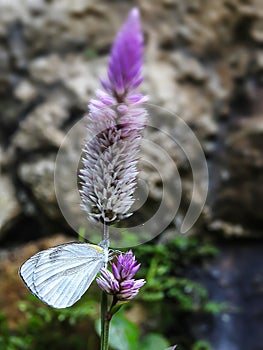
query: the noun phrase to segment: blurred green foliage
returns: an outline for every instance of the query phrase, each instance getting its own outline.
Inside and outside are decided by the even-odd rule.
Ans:
[[[112,350],[134,350],[140,348],[140,350],[163,350],[171,344],[178,344],[177,350],[211,350],[210,344],[203,340],[197,340],[190,336],[189,323],[184,323],[184,319],[191,320],[191,315],[216,314],[226,309],[227,305],[217,303],[211,300],[205,287],[189,278],[189,270],[202,266],[203,261],[216,256],[218,252],[216,248],[210,244],[204,242],[199,238],[191,238],[184,236],[178,236],[164,243],[152,242],[133,248],[137,260],[141,263],[141,268],[138,273],[138,278],[145,278],[147,282],[136,299],[146,314],[143,324],[140,328],[126,318],[123,309],[113,317],[110,332],[110,346]],[[48,307],[32,295],[28,300],[20,301],[17,306],[21,312],[22,317],[16,329],[9,329],[6,315],[0,314],[0,349],[9,350],[43,350],[49,348],[53,350],[82,350],[87,349],[94,350],[99,348],[99,330],[100,294],[92,287],[89,291],[80,301],[70,308],[59,310]],[[127,304],[126,309],[135,304],[132,302]]]
[[[140,296],[146,303],[149,316],[153,321],[153,327],[158,328],[160,333],[163,334],[170,339],[171,343],[178,344],[178,350],[201,349],[209,350],[210,348],[207,342],[196,341],[191,335],[191,318],[211,316],[227,310],[229,306],[225,303],[219,303],[210,299],[207,289],[201,284],[191,279],[191,271],[194,269],[202,269],[203,262],[214,258],[220,253],[215,246],[202,240],[203,238],[182,236],[178,236],[164,243],[150,244],[149,243],[136,247],[134,250],[136,257],[142,264],[138,277],[145,278],[147,282]]]
[[[93,300],[89,300],[83,303],[78,303],[71,308],[58,310],[48,307],[32,295],[30,295],[29,300],[18,302],[18,307],[25,317],[24,321],[19,323],[15,332],[9,329],[6,317],[2,313],[0,317],[0,349],[11,350],[18,350],[22,349],[33,350],[43,350],[48,348],[54,350],[68,350],[75,349],[79,350],[88,348],[95,349],[94,344],[98,343],[98,338],[94,330],[94,322],[88,321],[97,317],[98,309],[98,304]],[[86,335],[90,329],[89,336]]]
[[[212,350],[212,349],[211,345],[207,342],[202,340],[198,341],[197,341],[193,346],[191,350]]]
[[[155,333],[150,333],[143,336],[141,335],[138,327],[124,316],[122,311],[113,316],[110,327],[110,331],[109,344],[112,349],[117,350],[150,350],[163,350],[169,346],[168,341],[161,334]],[[100,321],[96,322],[96,328],[99,335],[100,333]]]
[[[137,259],[143,262],[140,272],[140,276],[146,279],[147,283],[144,288],[142,298],[146,301],[158,301],[171,299],[176,301],[176,309],[181,311],[194,312],[198,311],[216,313],[225,310],[226,305],[215,303],[210,300],[206,289],[199,283],[194,282],[190,279],[185,277],[186,270],[191,266],[200,264],[204,258],[216,256],[218,252],[216,248],[210,244],[202,243],[196,238],[189,238],[185,236],[179,236],[164,244],[156,244],[158,245],[148,244],[142,245],[134,249]]]
[[[48,307],[33,296],[30,296],[29,300],[19,302],[19,308],[25,315],[26,321],[19,325],[14,335],[8,326],[7,318],[0,312],[0,349],[7,350],[43,350],[48,348],[54,350],[70,350],[99,349],[100,320],[96,317],[99,306],[97,301],[89,301],[77,303],[72,308],[58,310]],[[139,328],[125,317],[122,311],[114,316],[111,323],[110,332],[110,348],[113,350],[136,350],[139,348],[142,350],[163,350],[169,345],[167,340],[162,335],[156,334],[148,334],[142,337]]]

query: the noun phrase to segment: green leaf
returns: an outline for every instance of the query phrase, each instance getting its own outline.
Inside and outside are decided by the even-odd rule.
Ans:
[[[112,348],[118,350],[137,350],[138,348],[139,331],[137,327],[130,321],[125,318],[121,315],[117,315],[112,319],[110,327],[110,336],[109,343]]]
[[[147,334],[143,339],[139,347],[140,349],[141,350],[150,350],[148,349],[155,350],[162,350],[166,349],[169,345],[168,341],[162,336],[158,334]]]
[[[162,292],[155,292],[147,291],[147,293],[142,294],[142,298],[143,300],[151,302],[155,301],[159,301],[163,299],[164,299],[164,293]]]
[[[210,313],[214,314],[218,314],[224,311],[229,309],[229,305],[225,304],[227,303],[222,303],[210,301],[208,301],[204,306],[204,311]]]
[[[109,344],[112,349],[117,350],[138,350],[138,346],[139,332],[138,327],[130,321],[125,318],[122,314],[116,314],[112,319],[110,323],[109,340]],[[95,324],[96,330],[100,336],[100,319]]]
[[[203,340],[201,340],[197,341],[192,347],[191,350],[212,350],[211,346],[208,342]]]
[[[9,339],[9,348],[11,349],[24,350],[28,349],[29,344],[26,341],[26,340],[21,337],[13,336],[12,335]]]

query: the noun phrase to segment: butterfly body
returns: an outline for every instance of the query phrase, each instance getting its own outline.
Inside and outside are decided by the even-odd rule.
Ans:
[[[50,306],[57,308],[65,308],[72,305],[81,298],[97,275],[101,268],[107,264],[109,258],[108,253],[107,242],[103,241],[98,245],[76,242],[63,244],[40,252],[36,254],[29,259],[20,267],[19,274],[31,292],[41,300]]]

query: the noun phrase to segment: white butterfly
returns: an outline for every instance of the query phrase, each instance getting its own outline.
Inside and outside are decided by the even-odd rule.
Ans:
[[[86,291],[100,270],[108,261],[108,246],[107,241],[103,241],[98,245],[76,242],[59,245],[40,252],[36,254],[26,261],[19,269],[19,274],[31,292],[41,300],[50,306],[59,309],[69,307],[79,300]]]

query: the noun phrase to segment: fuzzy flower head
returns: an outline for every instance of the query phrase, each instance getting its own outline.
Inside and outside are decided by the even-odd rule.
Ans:
[[[140,264],[138,264],[131,250],[124,254],[120,254],[117,258],[116,263],[112,263],[112,272],[105,268],[101,269],[101,276],[96,279],[98,284],[101,289],[107,293],[115,296],[117,300],[124,301],[128,301],[133,299],[138,293],[140,288],[147,282],[143,279],[136,280],[133,278],[140,267]]]
[[[146,110],[141,106],[147,99],[135,91],[142,80],[142,59],[143,41],[138,10],[134,8],[130,13],[127,20],[118,35],[112,48],[108,64],[107,79],[101,79],[103,90],[97,90],[96,98],[90,101],[88,117],[88,135],[87,142],[84,148],[83,167],[80,172],[82,208],[86,211],[90,220],[110,223],[131,215],[128,212],[134,201],[133,195],[136,187],[138,170],[137,169],[138,155],[142,133],[146,118]]]

